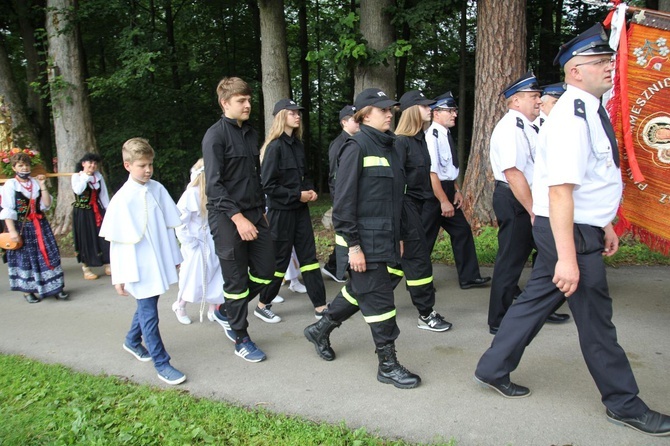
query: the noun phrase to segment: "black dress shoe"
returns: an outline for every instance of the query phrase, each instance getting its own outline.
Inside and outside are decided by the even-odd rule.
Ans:
[[[495,335],[496,335],[499,329],[499,327],[490,326],[489,330],[490,334]]]
[[[566,314],[552,313],[547,318],[546,322],[558,324],[567,322],[570,318],[570,315]]]
[[[69,296],[69,294],[63,291],[62,291],[55,295],[56,299],[63,300],[67,299]]]
[[[625,418],[617,415],[607,409],[606,414],[610,422],[619,425],[629,427],[639,432],[653,436],[661,437],[662,436],[670,436],[670,416],[665,415],[649,409],[645,414],[635,418]]]
[[[491,279],[490,275],[485,277],[481,277],[470,281],[464,282],[460,282],[460,288],[463,289],[469,289],[475,287],[481,287],[483,286],[491,280]]]
[[[490,388],[498,392],[504,397],[512,399],[517,398],[521,398],[529,396],[532,392],[526,387],[515,384],[510,381],[509,383],[505,384],[495,384],[486,382],[474,375],[474,380],[478,383],[484,387]]]
[[[41,302],[41,300],[34,295],[36,294],[30,293],[24,293],[24,298],[25,298],[27,302],[32,304]]]

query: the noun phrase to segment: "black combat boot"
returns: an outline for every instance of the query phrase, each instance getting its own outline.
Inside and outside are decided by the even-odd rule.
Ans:
[[[378,373],[377,378],[380,382],[394,385],[395,387],[403,389],[409,389],[417,387],[421,382],[421,378],[417,375],[410,372],[398,362],[394,342],[376,350],[379,361]]]
[[[308,341],[312,342],[314,345],[318,355],[325,360],[330,361],[335,360],[335,353],[331,347],[329,338],[330,334],[335,328],[340,326],[341,324],[332,320],[328,315],[324,315],[319,321],[309,326],[304,329],[304,334]]]

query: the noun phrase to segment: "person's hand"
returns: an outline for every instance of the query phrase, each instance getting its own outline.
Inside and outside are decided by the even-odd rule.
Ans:
[[[233,216],[233,221],[242,240],[247,241],[252,241],[258,238],[258,231],[254,224],[252,223],[245,217],[240,213]]]
[[[312,196],[310,200],[311,202],[312,200],[312,202],[317,200],[318,199],[318,195],[315,191],[311,190],[313,191],[309,191],[312,192]]]
[[[46,176],[42,174],[36,177],[36,181],[37,180],[39,184],[41,189],[45,189],[46,187]]]
[[[577,290],[580,274],[578,265],[576,259],[569,261],[559,259],[556,264],[554,276],[552,281],[565,296],[567,298],[573,294]]]
[[[609,257],[614,255],[618,251],[619,245],[619,239],[614,230],[612,224],[608,224],[604,229],[604,250],[602,254]]]
[[[300,202],[306,203],[310,201],[311,201],[312,192],[310,191],[302,191],[301,194],[300,198]]]
[[[453,217],[455,212],[454,206],[447,200],[445,200],[445,201],[441,203],[441,215],[444,217]]]
[[[400,251],[400,257],[402,258],[404,254],[404,242],[402,239],[399,243]]]
[[[349,252],[349,261],[350,269],[355,272],[362,273],[366,272],[366,263],[364,253],[360,250],[354,253]]]
[[[117,284],[113,286],[115,287],[117,294],[118,294],[122,296],[126,296],[130,295],[125,291],[125,284]]]
[[[460,209],[463,203],[463,196],[460,190],[455,192],[453,206],[455,206],[456,209]]]
[[[15,242],[19,242],[21,238],[20,237],[19,233],[15,229],[13,230],[9,230],[8,232],[10,236],[10,239]]]

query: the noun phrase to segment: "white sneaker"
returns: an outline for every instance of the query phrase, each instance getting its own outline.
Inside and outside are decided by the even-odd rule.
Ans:
[[[208,311],[207,316],[207,317],[210,322],[214,322],[215,320],[214,311]]]
[[[182,324],[187,325],[192,323],[191,319],[187,315],[184,307],[180,307],[178,302],[174,302],[172,306],[172,310],[173,310],[178,321]]]
[[[283,303],[285,300],[282,296],[278,295],[272,300],[272,303]]]
[[[307,293],[307,289],[306,288],[302,283],[297,280],[290,282],[289,287],[288,287],[290,291],[297,293],[301,293],[302,294]]]

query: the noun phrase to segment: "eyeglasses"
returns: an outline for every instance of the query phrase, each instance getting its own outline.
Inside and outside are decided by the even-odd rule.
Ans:
[[[451,114],[455,114],[454,115],[458,114],[458,109],[454,108],[435,108],[434,111],[436,112],[445,111]]]
[[[576,64],[575,67],[578,67],[584,65],[592,65],[598,67],[600,67],[606,64],[610,65],[614,64],[616,58],[612,57],[608,57],[610,58],[603,58],[592,61],[579,64]]]

